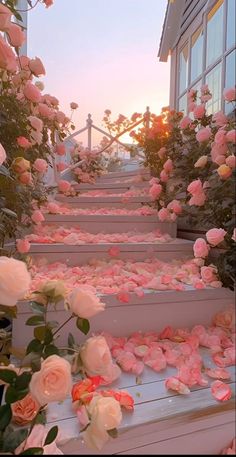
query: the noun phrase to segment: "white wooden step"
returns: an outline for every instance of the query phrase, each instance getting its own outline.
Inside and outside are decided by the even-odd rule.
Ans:
[[[217,289],[208,288],[201,290],[197,290],[190,286],[186,286],[186,291],[156,291],[146,290],[143,297],[139,297],[133,293],[129,294],[129,303],[120,302],[117,296],[111,294],[101,295],[101,300],[106,304],[106,308],[104,312],[100,313],[91,319],[91,327],[90,336],[95,332],[105,331],[114,335],[118,334],[124,336],[139,330],[144,332],[153,331],[161,331],[165,326],[170,325],[176,328],[183,327],[191,327],[200,321],[202,325],[207,325],[211,323],[211,319],[214,314],[234,303],[234,293],[228,289],[223,288]],[[13,320],[13,346],[18,347],[25,347],[30,339],[33,335],[33,331],[32,327],[25,326],[25,322],[32,314],[28,301],[26,300],[19,303],[18,310],[18,318]],[[82,341],[86,338],[77,329],[74,321],[70,321],[60,334],[58,341],[63,345],[67,344],[68,333],[71,332],[78,341]],[[68,312],[64,310],[64,305],[61,301],[57,306],[56,314],[53,306],[48,312],[48,320],[56,320],[61,324],[68,318]]]
[[[143,204],[151,203],[152,202],[151,198],[147,195],[133,196],[135,197],[124,196],[123,198],[120,196],[97,196],[99,197],[85,196],[84,195],[73,197],[69,197],[59,194],[54,197],[60,202],[72,207],[85,208],[89,207],[90,208],[98,208],[107,207],[122,208],[124,207],[128,209],[134,209],[138,208]]]
[[[48,259],[51,262],[62,262],[68,265],[81,265],[86,263],[95,258],[98,260],[110,260],[109,250],[116,245],[119,249],[119,253],[116,258],[124,260],[130,259],[134,261],[142,261],[149,257],[157,258],[163,261],[170,261],[174,259],[187,258],[191,258],[193,255],[193,243],[188,240],[176,239],[165,243],[110,243],[71,245],[59,243],[47,244],[35,243],[31,243],[31,245],[29,253],[36,262],[44,258]]]
[[[210,389],[211,379],[208,387],[198,387],[194,386],[188,396],[181,396],[171,391],[167,391],[164,384],[166,378],[175,374],[176,370],[169,366],[164,372],[156,373],[146,367],[141,377],[143,383],[137,386],[134,375],[122,373],[119,379],[113,383],[112,388],[126,389],[133,397],[135,402],[134,412],[123,412],[123,417],[118,436],[115,440],[110,439],[101,452],[86,448],[79,430],[78,421],[71,407],[71,399],[69,398],[62,403],[53,403],[48,406],[47,413],[47,426],[51,427],[57,424],[61,432],[59,447],[65,454],[102,455],[124,454],[141,455],[149,454],[180,455],[207,454],[216,455],[231,442],[235,432],[234,402],[235,398],[235,386],[234,382],[235,374],[233,367],[228,367],[233,379],[228,383],[233,392],[233,397],[225,403],[218,403],[212,396]],[[201,350],[204,364],[209,367],[215,367],[207,350]]]
[[[130,231],[135,229],[139,232],[148,232],[156,230],[159,230],[163,233],[168,233],[172,238],[176,238],[177,228],[176,223],[170,222],[162,222],[158,221],[158,217],[153,215],[149,216],[109,215],[81,215],[77,216],[71,215],[59,215],[45,214],[45,223],[59,224],[65,226],[78,226],[83,230],[93,233],[103,232],[108,233],[118,233]]]
[[[134,170],[124,171],[124,170],[113,172],[109,172],[105,174],[98,178],[99,182],[101,180],[113,179],[111,180],[123,178],[135,177],[140,176],[145,178],[150,176],[150,173],[148,169],[146,168],[140,168]]]
[[[94,184],[84,184],[86,183],[77,184],[73,185],[73,186],[75,190],[83,192],[84,191],[100,189],[107,190],[114,192],[116,191],[120,193],[120,192],[125,191],[132,188],[138,188],[142,189],[143,188],[148,187],[148,182],[135,183],[131,181],[126,183],[122,182],[116,182],[112,183],[108,182],[102,182],[100,183],[98,182]]]

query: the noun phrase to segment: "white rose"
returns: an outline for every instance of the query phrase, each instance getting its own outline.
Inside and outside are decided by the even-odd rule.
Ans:
[[[62,299],[64,296],[65,298],[66,290],[65,286],[63,282],[64,281],[56,280],[50,280],[43,284],[44,285],[40,288],[40,292],[48,296],[52,299],[54,300],[57,299]]]
[[[99,375],[106,378],[107,383],[117,379],[120,374],[120,370],[118,366],[113,363],[110,350],[104,337],[102,336],[96,336],[88,339],[82,347],[80,351],[80,357],[87,375],[92,376]]]
[[[6,159],[6,154],[5,150],[0,142],[0,167]]]
[[[88,319],[100,312],[104,310],[105,306],[94,293],[88,290],[84,290],[78,287],[73,289],[73,290],[68,297],[68,305],[71,312],[82,318]]]
[[[23,299],[29,290],[31,283],[31,277],[24,262],[11,258],[10,258],[1,255],[0,260],[0,304],[8,306],[15,306],[18,300]]]
[[[121,408],[119,402],[112,397],[103,397],[97,394],[92,400],[88,406],[88,412],[91,417],[91,424],[84,433],[84,439],[87,446],[96,449],[101,450],[104,444],[108,441],[109,437],[107,430],[111,430],[117,428],[120,424],[122,419],[122,415]]]

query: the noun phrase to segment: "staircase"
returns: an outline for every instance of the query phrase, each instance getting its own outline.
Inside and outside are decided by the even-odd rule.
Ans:
[[[73,210],[88,208],[94,213],[106,207],[107,214],[46,214],[44,223],[46,232],[53,237],[60,226],[76,229],[79,225],[80,230],[94,234],[100,233],[100,242],[86,242],[75,244],[51,243],[46,244],[32,242],[30,253],[35,264],[61,262],[69,268],[80,266],[83,275],[83,268],[93,265],[93,260],[111,262],[118,260],[123,262],[122,267],[128,271],[127,262],[143,262],[149,258],[149,264],[171,262],[178,265],[193,257],[192,249],[193,241],[176,238],[176,223],[161,223],[155,215],[112,214],[112,208],[120,210],[135,211],[149,203],[147,188],[149,176],[145,169],[135,170],[133,161],[131,170],[110,173],[98,179],[95,185],[82,184],[75,187],[82,193],[75,197],[56,196],[59,203]],[[193,387],[189,396],[182,396],[166,389],[164,383],[166,378],[175,374],[176,370],[171,367],[158,373],[146,367],[141,376],[141,384],[137,384],[135,374],[122,373],[121,377],[111,387],[125,389],[135,398],[135,409],[133,413],[124,413],[122,425],[119,430],[119,438],[110,441],[101,452],[93,452],[93,455],[129,454],[133,455],[150,454],[183,454],[216,454],[231,441],[235,431],[234,400],[219,404],[212,396],[210,390],[210,381],[207,387]],[[98,291],[106,305],[106,310],[91,319],[91,334],[98,332],[108,332],[115,336],[128,336],[133,332],[158,332],[168,325],[178,328],[191,327],[197,324],[209,325],[213,315],[233,303],[234,297],[232,292],[223,288],[215,289],[209,287],[201,290],[194,289],[192,285],[186,285],[184,290],[156,290],[149,288],[138,290],[129,290],[127,300],[121,301],[117,293],[104,293],[104,286],[99,286]],[[86,449],[78,431],[78,422],[71,408],[71,399],[61,404],[50,404],[47,411],[48,426],[59,425],[61,432],[61,450],[66,454],[92,454]],[[31,335],[31,327],[24,327],[24,323],[31,313],[26,300],[19,307],[18,319],[14,322],[13,335],[13,345],[18,347],[26,345]],[[60,336],[58,341],[64,346],[67,342],[68,332],[78,335],[74,323],[69,323]],[[53,310],[48,313],[48,317],[63,323],[66,315],[63,306],[59,304],[56,316]],[[214,364],[208,350],[204,348],[201,352],[206,366],[213,368]],[[117,234],[127,233],[127,241],[117,244]],[[114,247],[120,247],[116,257],[111,257],[109,250]],[[232,375],[231,388],[234,389],[233,379],[234,373],[233,367],[228,367]],[[102,240],[102,234],[109,237],[110,241]],[[142,240],[135,242],[135,234]],[[83,337],[79,334],[79,341],[83,341]]]

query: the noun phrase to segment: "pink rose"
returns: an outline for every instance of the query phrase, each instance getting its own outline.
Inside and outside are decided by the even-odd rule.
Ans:
[[[43,134],[41,132],[32,130],[30,133],[31,139],[33,145],[36,144],[41,144],[43,139]]]
[[[182,208],[181,204],[178,200],[174,200],[170,202],[167,206],[168,211],[169,210],[172,210],[174,213],[178,215],[182,213]]]
[[[28,64],[29,68],[34,75],[38,77],[46,74],[44,66],[40,58],[36,57],[35,59],[30,59]]]
[[[47,171],[48,165],[46,161],[47,160],[41,159],[38,158],[38,160],[37,158],[33,164],[33,168],[40,173],[45,173]]]
[[[41,132],[43,128],[43,124],[42,120],[35,116],[29,116],[28,119],[30,123],[34,130],[35,129],[37,131]]]
[[[0,142],[0,167],[6,159],[6,154],[5,150]]]
[[[66,119],[66,115],[61,111],[57,111],[56,115],[56,119],[58,122],[59,123],[64,124]]]
[[[226,160],[226,157],[223,155],[216,155],[218,156],[214,157],[214,160],[212,159],[213,162],[220,166],[221,165],[225,164]]]
[[[227,165],[231,168],[234,169],[236,166],[236,156],[232,155],[230,156],[228,156],[225,161],[226,165]]]
[[[29,388],[31,393],[40,405],[44,405],[50,402],[59,401],[63,401],[70,394],[72,386],[71,367],[70,363],[68,361],[57,355],[51,355],[46,359],[42,362],[40,371],[33,373],[30,383]]]
[[[16,244],[17,250],[18,252],[23,254],[24,253],[28,252],[30,249],[30,244],[28,240],[24,239],[18,239],[17,241],[16,239]]]
[[[41,98],[41,94],[38,88],[33,84],[29,81],[28,80],[23,90],[23,92],[26,98],[30,101],[34,103],[36,103],[40,102]]]
[[[172,376],[172,377],[166,379],[165,383],[165,387],[169,390],[172,390],[178,392],[179,394],[186,395],[190,393],[188,386],[183,383],[176,377]]]
[[[231,130],[226,133],[226,141],[229,142],[236,143],[236,130],[234,129]]]
[[[60,192],[64,193],[69,191],[71,187],[71,185],[68,181],[62,180],[61,179],[58,183],[58,188],[59,192]]]
[[[32,220],[35,224],[38,224],[44,221],[45,219],[41,211],[39,210],[35,210],[32,214],[31,218]]]
[[[7,6],[0,3],[0,31],[1,31],[5,32],[8,28],[10,26],[10,22],[12,13],[8,7]]]
[[[170,213],[167,208],[163,208],[158,211],[158,217],[161,222],[168,221],[170,221]]]
[[[191,206],[195,205],[196,206],[203,206],[206,200],[206,196],[204,192],[199,192],[198,194],[194,194],[189,201],[188,204]]]
[[[169,178],[168,174],[164,171],[166,170],[162,170],[160,174],[160,178],[162,182],[167,182]]]
[[[55,151],[58,155],[63,156],[65,154],[66,150],[65,145],[62,143],[58,143],[55,148]]]
[[[66,169],[67,168],[67,164],[64,162],[60,162],[56,164],[57,171],[60,172]]]
[[[101,302],[99,298],[92,292],[88,290],[84,290],[83,288],[78,287],[73,289],[67,299],[68,306],[70,311],[76,315],[80,317],[85,319],[89,319],[105,309],[105,304]]]
[[[33,420],[36,416],[39,410],[40,406],[39,404],[29,392],[23,399],[11,404],[12,414],[12,418],[13,422],[19,425],[25,425],[33,421]]]
[[[25,149],[29,149],[27,148],[31,147],[31,144],[29,140],[23,136],[19,136],[21,137],[17,137],[16,142],[17,140],[17,144],[21,147]]]
[[[71,102],[70,105],[71,109],[74,110],[78,108],[78,104],[74,102]]]
[[[31,278],[25,263],[21,261],[3,256],[0,256],[0,304],[7,306],[15,306],[18,300],[23,299],[28,291],[30,287],[31,282]]]
[[[232,169],[227,165],[222,164],[217,170],[217,172],[220,178],[224,180],[228,178],[232,175]]]
[[[221,129],[215,134],[214,141],[217,145],[222,145],[226,143],[226,131],[224,129]]]
[[[207,128],[202,128],[197,132],[196,137],[197,141],[200,142],[204,142],[209,140],[211,136],[211,131],[209,127],[205,127]]]
[[[27,185],[32,185],[33,183],[32,175],[31,172],[26,171],[24,172],[18,176],[18,179],[22,184]]]
[[[22,157],[18,157],[14,159],[12,163],[12,168],[15,173],[19,173],[20,174],[30,170],[30,162]]]
[[[150,186],[149,192],[150,198],[151,196],[152,200],[157,200],[160,195],[162,191],[162,186],[159,184],[153,184],[151,188]]]
[[[43,103],[39,103],[38,106],[38,111],[41,116],[46,118],[49,119],[53,119],[54,115],[54,112],[52,108],[48,107],[49,106]]]
[[[198,238],[195,242],[193,248],[194,252],[194,256],[198,258],[206,258],[208,255],[209,251],[209,247],[206,242],[203,238]]]
[[[236,229],[235,227],[232,235],[232,240],[236,242]]]
[[[216,271],[214,267],[207,266],[203,266],[202,268],[201,266],[201,277],[204,282],[208,284],[216,280],[217,279],[216,275]]]
[[[94,376],[99,375],[106,379],[107,378],[111,382],[118,378],[120,374],[120,370],[118,366],[113,363],[111,355],[110,350],[104,337],[102,336],[96,336],[88,339],[82,347],[80,351],[80,355],[85,371],[88,376]]]
[[[201,183],[200,179],[199,179],[192,181],[189,185],[188,184],[187,191],[193,195],[196,194],[200,194],[198,193],[202,192],[202,181]]]
[[[223,93],[224,99],[228,102],[235,101],[236,99],[236,89],[235,87],[231,87],[233,88],[224,89]]]
[[[46,455],[63,455],[63,453],[56,445],[55,441],[48,445],[44,445],[46,437],[47,437],[48,431],[42,424],[35,424],[30,434],[25,441],[22,442],[15,450],[15,454],[18,455],[24,451],[25,451],[32,448],[43,448],[43,454]]]
[[[6,32],[7,32],[8,39],[11,46],[16,47],[21,47],[25,41],[26,37],[24,32],[22,31],[21,27],[16,24],[12,23],[11,23],[8,28]]]
[[[171,159],[170,158],[164,163],[163,167],[166,173],[171,173],[173,170],[173,163]]]
[[[7,44],[3,37],[0,34],[0,68],[4,70],[7,70],[11,72],[15,72],[17,69],[17,65],[16,56],[13,51],[11,47]]]
[[[183,117],[179,125],[180,129],[186,129],[190,125],[192,121],[191,120],[188,116],[184,116],[186,117]]]
[[[201,156],[195,163],[194,166],[196,168],[204,168],[206,165],[208,160],[208,156],[206,155]]]
[[[203,104],[199,105],[198,105],[194,108],[193,112],[195,120],[196,119],[201,119],[205,114],[205,105]]]
[[[212,118],[212,120],[217,126],[222,127],[228,123],[228,119],[226,115],[221,111],[220,111],[216,113],[215,113]]]
[[[49,213],[55,214],[59,214],[60,213],[60,209],[59,205],[54,202],[49,202],[47,205],[47,209]]]
[[[219,312],[213,317],[213,325],[227,329],[229,329],[233,331],[235,327],[235,310],[233,308]]]
[[[210,245],[215,246],[222,242],[227,232],[223,229],[219,228],[220,229],[214,228],[207,231],[206,236],[207,240]]]
[[[167,148],[164,147],[160,148],[160,149],[157,154],[158,154],[159,158],[162,159],[163,159],[166,153],[166,149]]]

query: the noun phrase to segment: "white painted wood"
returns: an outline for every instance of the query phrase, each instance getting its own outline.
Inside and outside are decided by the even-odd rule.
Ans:
[[[174,238],[176,237],[177,228],[176,223],[168,222],[159,222],[157,216],[135,216],[123,215],[125,216],[117,215],[81,215],[77,216],[69,215],[57,215],[45,214],[45,224],[51,223],[66,226],[78,226],[83,230],[93,233],[103,232],[110,233],[118,233],[135,230],[138,232],[154,231],[159,229],[163,233],[167,233]]]
[[[134,197],[119,197],[112,196],[92,197],[81,196],[75,197],[68,197],[58,194],[55,199],[70,207],[83,208],[96,208],[111,207],[118,208],[135,209],[139,208],[143,204],[147,204],[151,202],[150,196],[146,195]]]

